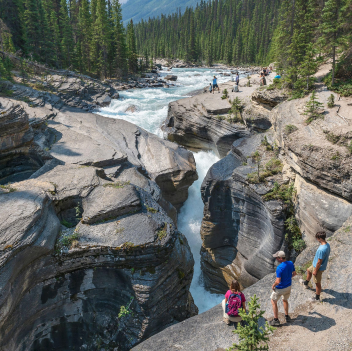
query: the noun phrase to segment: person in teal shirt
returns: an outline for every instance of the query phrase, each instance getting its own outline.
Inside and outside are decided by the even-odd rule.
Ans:
[[[319,241],[320,245],[315,255],[312,266],[307,269],[307,276],[306,280],[300,279],[300,283],[307,289],[310,287],[308,285],[313,275],[316,286],[316,294],[315,298],[310,299],[311,302],[316,302],[320,301],[320,297],[322,288],[321,286],[322,276],[323,272],[326,270],[329,258],[330,252],[330,245],[326,241],[326,232],[318,232],[315,236],[318,241]]]

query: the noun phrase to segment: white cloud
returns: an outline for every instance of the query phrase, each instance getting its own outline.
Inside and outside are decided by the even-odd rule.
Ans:
[[[129,1],[127,0],[120,0],[120,3],[123,4],[127,3]]]

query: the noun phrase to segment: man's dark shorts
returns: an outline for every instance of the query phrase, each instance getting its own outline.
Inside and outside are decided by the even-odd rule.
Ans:
[[[214,84],[213,87],[213,89],[218,88],[218,84]]]

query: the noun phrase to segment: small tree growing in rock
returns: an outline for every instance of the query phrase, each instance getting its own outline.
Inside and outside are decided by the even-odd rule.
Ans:
[[[308,102],[306,103],[305,110],[304,114],[308,116],[307,120],[306,118],[306,123],[309,124],[315,120],[322,117],[321,108],[322,110],[323,104],[317,100],[316,92],[315,89],[312,93],[310,98]]]
[[[335,105],[335,98],[333,94],[331,94],[328,99],[328,103],[327,104],[329,108],[333,108]]]
[[[257,163],[257,169],[258,177],[258,181],[260,181],[260,165],[262,157],[262,155],[258,152],[260,151],[258,151],[254,152],[251,156],[252,160]]]
[[[276,329],[270,326],[266,323],[265,328],[258,326],[259,319],[263,316],[265,312],[260,309],[260,305],[258,302],[258,298],[254,295],[248,304],[248,314],[240,308],[239,313],[241,317],[245,325],[246,326],[238,325],[237,329],[232,332],[239,335],[240,340],[239,344],[234,344],[226,351],[262,351],[269,350],[268,344],[269,338],[270,333]]]
[[[232,105],[232,106],[229,112],[235,116],[232,119],[231,117],[231,122],[243,122],[242,118],[241,113],[243,110],[243,104],[241,100],[237,97],[233,100]]]

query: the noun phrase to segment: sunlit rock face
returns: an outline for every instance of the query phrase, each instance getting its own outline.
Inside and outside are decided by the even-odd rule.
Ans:
[[[193,274],[194,261],[186,239],[176,228],[172,220],[158,203],[161,192],[156,184],[146,179],[150,187],[140,188],[142,175],[137,175],[133,169],[123,171],[120,178],[107,180],[103,170],[95,167],[84,167],[77,165],[59,165],[49,171],[22,182],[11,184],[11,188],[0,194],[1,211],[0,232],[1,239],[0,250],[0,315],[1,347],[7,350],[46,350],[51,349],[96,350],[100,348],[128,350],[134,345],[166,327],[196,314],[197,310],[189,290]]]

